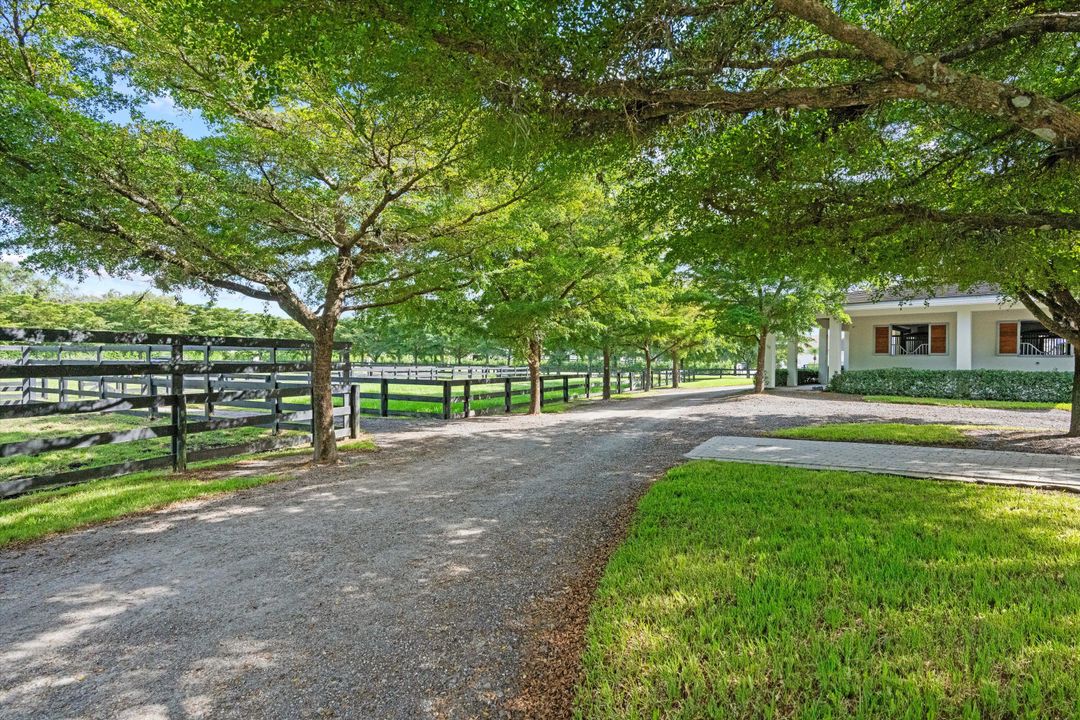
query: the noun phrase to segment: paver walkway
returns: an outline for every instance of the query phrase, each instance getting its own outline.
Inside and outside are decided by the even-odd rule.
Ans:
[[[1080,458],[1071,456],[1005,451],[863,443],[728,436],[715,436],[687,454],[688,458],[775,464],[824,469],[837,469],[1010,485],[1045,487],[1080,492]]]

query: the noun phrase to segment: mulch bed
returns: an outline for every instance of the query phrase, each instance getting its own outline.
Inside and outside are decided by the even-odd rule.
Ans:
[[[540,600],[528,611],[526,620],[528,627],[523,655],[524,663],[517,694],[507,699],[503,708],[506,717],[534,720],[562,720],[572,716],[575,691],[581,676],[581,655],[584,648],[584,636],[595,591],[609,559],[625,538],[639,501],[649,487],[644,487],[616,514],[603,523],[604,541],[579,562],[581,568],[557,596]]]

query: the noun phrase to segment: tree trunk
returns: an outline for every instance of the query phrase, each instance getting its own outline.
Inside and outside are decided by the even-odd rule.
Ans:
[[[607,400],[611,399],[611,349],[610,345],[604,345],[603,350],[603,367],[602,390],[602,399]]]
[[[1072,393],[1071,400],[1072,404],[1070,422],[1070,427],[1068,433],[1068,437],[1080,437],[1080,345],[1073,344],[1074,364],[1074,371]]]
[[[530,381],[530,394],[529,415],[536,415],[541,413],[541,395],[540,380],[542,345],[539,337],[534,336],[529,338],[527,359]]]
[[[764,392],[765,382],[767,337],[768,333],[766,328],[762,328],[758,337],[757,360],[756,370],[754,378],[754,393],[760,393]]]
[[[645,375],[642,390],[647,391],[651,390],[653,385],[652,372],[652,357],[649,345],[644,346],[645,364]]]
[[[671,385],[672,389],[677,389],[680,385],[680,361],[679,354],[673,350],[671,354],[672,362],[672,378]]]
[[[315,463],[323,464],[336,462],[338,457],[334,427],[332,384],[333,330],[320,330],[313,334],[314,344],[312,358],[312,406],[313,416],[312,420],[314,452],[313,459]]]

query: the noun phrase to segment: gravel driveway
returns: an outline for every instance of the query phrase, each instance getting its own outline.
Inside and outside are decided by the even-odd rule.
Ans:
[[[345,464],[215,500],[191,503],[0,553],[0,718],[345,718],[481,717],[523,712],[517,700],[533,637],[571,621],[555,612],[560,596],[581,591],[582,568],[601,562],[629,508],[648,483],[689,449],[716,433],[745,434],[811,421],[898,418],[1063,429],[1067,415],[845,403],[800,396],[733,397],[725,390],[679,392],[586,406],[565,414],[482,418],[445,424],[386,421],[369,425],[383,450],[350,458]],[[573,656],[550,658],[573,677]]]

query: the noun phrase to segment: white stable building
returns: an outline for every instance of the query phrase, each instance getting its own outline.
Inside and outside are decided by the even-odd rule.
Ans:
[[[971,290],[943,289],[931,297],[874,296],[866,292],[849,293],[844,309],[851,321],[842,323],[836,318],[819,317],[819,356],[820,376],[823,383],[842,369],[855,370],[894,368],[965,370],[972,369],[998,369],[1040,371],[1053,370],[1071,372],[1073,367],[1072,347],[1069,343],[1047,329],[1021,304],[1004,302],[994,287],[982,286]]]

